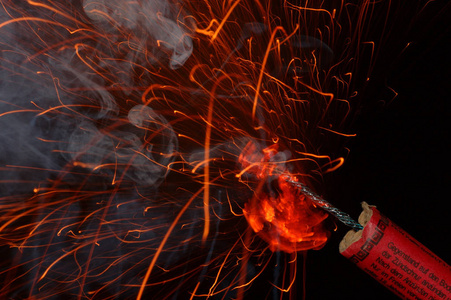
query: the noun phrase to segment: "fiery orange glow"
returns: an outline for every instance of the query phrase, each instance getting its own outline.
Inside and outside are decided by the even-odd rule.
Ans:
[[[327,213],[315,206],[309,198],[302,194],[291,184],[286,181],[296,180],[285,167],[273,159],[278,153],[276,145],[263,149],[262,153],[256,153],[257,147],[250,142],[245,148],[239,159],[248,172],[254,173],[262,182],[255,191],[254,196],[245,206],[243,212],[253,230],[269,244],[272,251],[284,251],[288,253],[298,251],[322,248],[328,239],[328,232],[325,228],[323,221],[327,218]],[[276,186],[265,193],[265,184],[272,184]]]
[[[22,1],[0,0],[0,123],[2,138],[0,164],[0,246],[8,257],[0,263],[0,298],[23,299],[195,299],[202,298],[243,299],[266,270],[276,265],[285,267],[270,287],[278,293],[291,293],[296,276],[297,251],[322,248],[328,237],[326,214],[286,182],[286,178],[321,186],[322,176],[339,168],[344,163],[342,141],[355,135],[346,126],[354,114],[352,101],[359,87],[354,75],[362,59],[366,62],[365,77],[369,74],[373,61],[362,53],[375,46],[362,38],[364,24],[378,1],[328,1],[206,1],[138,0]]]

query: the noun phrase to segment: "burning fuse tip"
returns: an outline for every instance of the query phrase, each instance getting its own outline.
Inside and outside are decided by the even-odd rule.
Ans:
[[[363,230],[364,227],[359,223],[354,220],[350,215],[340,210],[324,199],[312,191],[305,185],[288,176],[283,179],[295,186],[300,192],[308,197],[318,206],[339,220],[339,221],[357,231]]]

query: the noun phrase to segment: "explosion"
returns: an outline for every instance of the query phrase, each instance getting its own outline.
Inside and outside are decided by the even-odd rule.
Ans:
[[[20,1],[4,0],[0,12],[0,123],[2,130],[0,169],[0,240],[8,259],[2,262],[2,297],[16,299],[110,299],[243,298],[259,276],[273,265],[288,265],[272,282],[272,293],[291,293],[296,274],[296,251],[322,248],[328,237],[327,214],[287,183],[286,178],[319,188],[322,176],[339,168],[345,159],[336,151],[351,134],[343,133],[353,114],[351,103],[357,94],[361,76],[353,75],[363,59],[369,67],[358,72],[365,73],[371,68],[373,43],[361,41],[368,16],[378,4],[367,0],[357,4],[340,0],[326,5],[321,1],[282,2],[266,1],[172,1],[167,0],[111,1]],[[278,251],[290,253],[282,257]]]
[[[327,218],[327,213],[316,207],[308,197],[293,186],[288,180],[293,180],[291,174],[277,163],[276,159],[278,153],[276,144],[263,150],[261,155],[254,153],[256,146],[248,143],[240,157],[240,161],[248,172],[256,173],[261,180],[253,198],[245,205],[243,212],[252,229],[262,237],[270,246],[273,251],[283,251],[289,253],[298,251],[322,248],[327,240],[328,232],[324,227],[323,220]],[[266,181],[270,185],[267,193],[263,192]],[[270,186],[276,185],[276,189]]]

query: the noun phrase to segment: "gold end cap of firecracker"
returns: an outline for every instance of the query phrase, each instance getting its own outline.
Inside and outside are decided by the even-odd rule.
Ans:
[[[339,251],[340,253],[344,252],[347,248],[362,237],[363,230],[356,231],[352,230],[350,230],[344,237],[340,243],[339,246]],[[363,210],[358,219],[358,221],[363,227],[368,223],[371,218],[373,214],[371,207],[376,207],[365,202],[361,203]]]

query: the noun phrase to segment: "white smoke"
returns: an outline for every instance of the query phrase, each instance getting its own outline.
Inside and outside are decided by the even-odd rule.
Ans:
[[[83,4],[85,12],[90,19],[100,27],[107,31],[119,31],[125,29],[131,30],[140,39],[132,41],[136,43],[137,50],[142,51],[151,38],[153,42],[153,49],[150,49],[157,58],[161,48],[169,52],[170,56],[169,66],[174,70],[181,67],[191,55],[193,48],[192,40],[188,33],[188,27],[193,24],[185,24],[184,18],[186,14],[177,3],[164,0],[131,1],[109,0],[84,0]]]
[[[98,274],[97,266],[106,266],[105,277],[98,280],[115,293],[122,293],[130,279],[139,285],[140,263],[128,259],[113,267],[112,260],[143,246],[132,242],[162,237],[173,218],[170,207],[148,210],[148,206],[157,206],[162,182],[170,172],[168,168],[178,154],[178,138],[170,122],[159,108],[140,104],[143,90],[160,79],[153,75],[164,67],[167,75],[183,65],[194,50],[188,27],[183,20],[188,15],[176,1],[62,1],[21,1],[5,0],[0,7],[0,189],[1,225],[17,216],[16,222],[2,229],[0,239],[6,243],[9,234],[14,235],[14,242],[22,237],[16,230],[18,225],[39,224],[33,233],[25,232],[25,249],[19,263],[27,273],[15,269],[16,265],[7,266],[19,275],[21,283],[7,291],[9,298],[24,298],[31,294],[47,295],[41,285],[50,286],[55,296],[64,298],[62,290],[72,285],[71,271],[88,261],[92,234],[101,229],[109,238],[93,243],[92,262],[82,266],[91,274]],[[69,257],[59,262],[52,271],[62,274],[67,270],[67,282],[55,285],[51,275],[30,289],[47,267],[70,251],[78,242],[74,235],[81,235],[86,246],[76,253],[77,258]],[[11,247],[1,266],[8,265],[11,257],[19,257],[17,248]],[[120,277],[128,271],[127,277],[109,285],[108,281]],[[159,229],[140,233],[144,228],[159,225]],[[177,240],[172,249],[187,247]],[[188,240],[194,229],[190,229],[181,240]],[[91,282],[86,282],[82,289],[88,293]],[[173,204],[172,210],[179,210],[178,204]],[[129,244],[123,243],[121,239],[133,241]],[[199,227],[193,221],[192,228]]]
[[[122,178],[139,185],[156,185],[168,174],[167,165],[173,160],[178,146],[177,137],[167,120],[159,112],[148,106],[138,105],[124,107],[124,97],[135,97],[134,103],[139,102],[140,92],[133,89],[137,86],[145,86],[155,82],[151,74],[137,74],[135,66],[139,64],[144,70],[158,64],[158,68],[165,64],[170,69],[180,68],[192,54],[193,46],[189,31],[193,25],[183,23],[187,14],[179,3],[166,0],[153,1],[83,0],[83,10],[72,15],[87,15],[75,23],[63,14],[56,14],[51,10],[31,2],[12,3],[0,9],[0,115],[1,138],[0,149],[0,183],[3,195],[15,193],[17,189],[30,191],[46,182],[52,171],[76,167],[111,177]],[[56,10],[67,9],[70,14],[77,8],[71,4],[55,2]],[[53,22],[7,22],[24,16]],[[94,35],[68,28],[85,28]],[[53,25],[59,22],[61,26]]]

